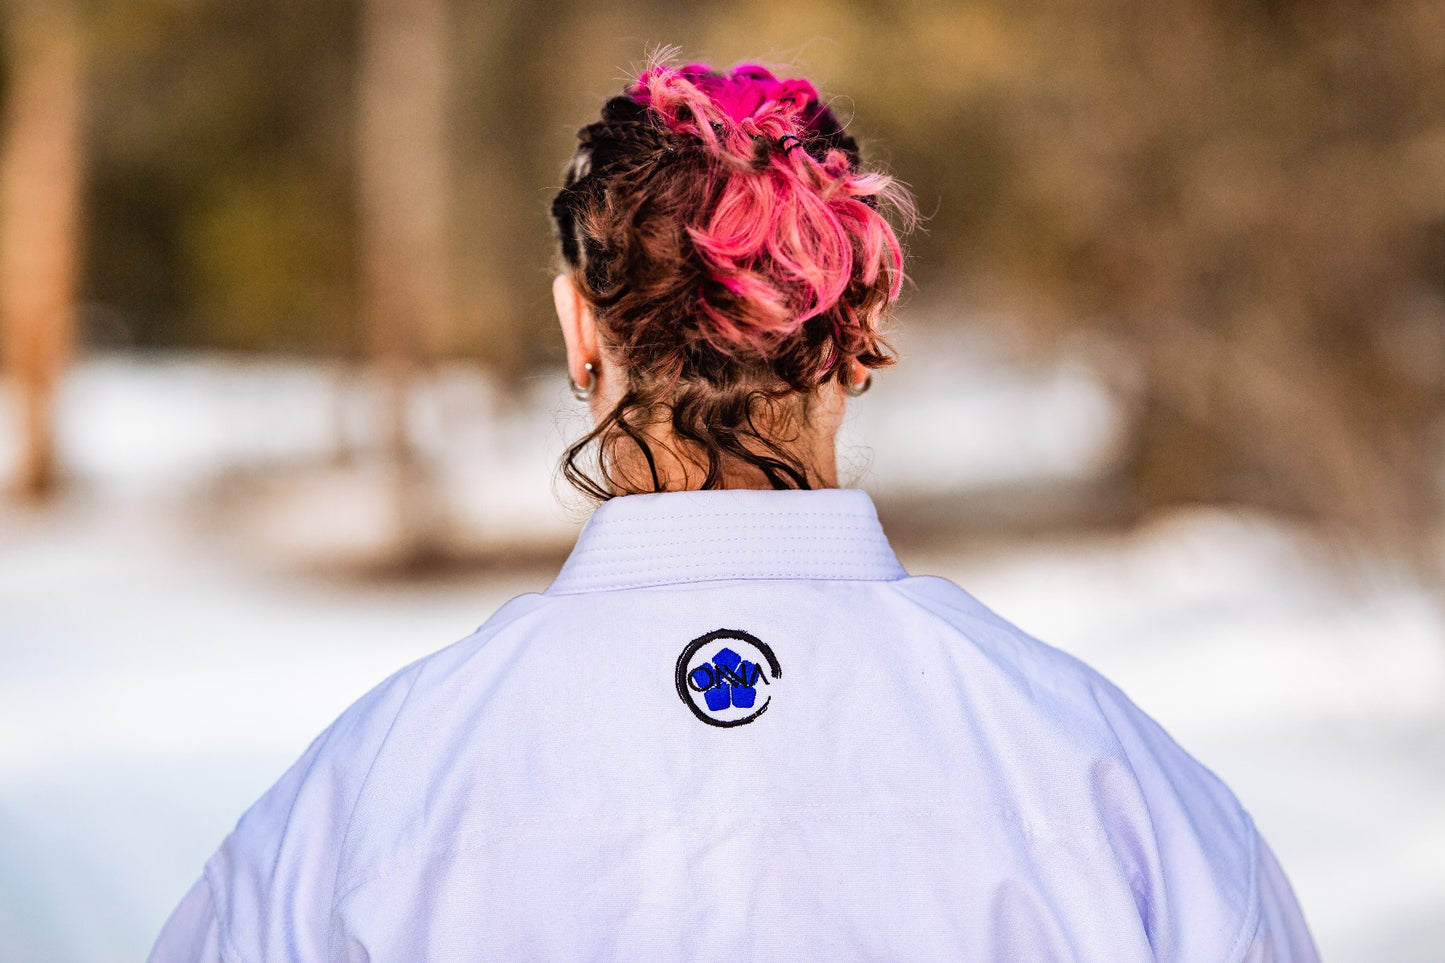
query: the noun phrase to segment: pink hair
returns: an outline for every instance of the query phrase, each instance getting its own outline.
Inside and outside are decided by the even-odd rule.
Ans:
[[[877,208],[884,201],[909,221],[914,215],[906,190],[888,175],[857,170],[855,157],[824,139],[820,118],[837,127],[811,83],[801,79],[779,79],[763,66],[747,63],[721,73],[699,63],[679,68],[657,64],[644,71],[630,90],[633,100],[654,112],[671,133],[698,138],[719,161],[713,204],[703,223],[687,225],[687,234],[703,262],[714,292],[727,291],[729,304],[718,304],[706,284],[699,293],[703,335],[722,351],[766,356],[771,348],[795,335],[810,318],[829,314],[839,345],[874,342],[878,317],[860,316],[856,298],[845,297],[851,286],[876,287],[882,278],[889,302],[898,298],[903,282],[903,252],[896,233]],[[835,353],[823,362],[828,371],[844,360]]]

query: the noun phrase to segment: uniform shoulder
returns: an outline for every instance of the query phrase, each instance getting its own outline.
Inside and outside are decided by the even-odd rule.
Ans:
[[[1120,830],[1119,845],[1142,854],[1145,849],[1162,845],[1191,854],[1186,861],[1227,888],[1252,880],[1256,838],[1252,821],[1226,784],[1181,747],[1164,728],[1103,675],[1079,659],[1033,638],[948,580],[932,577],[913,577],[893,584],[900,595],[941,623],[970,654],[973,670],[994,674],[996,683],[978,688],[983,697],[1007,699],[1016,726],[1043,733],[1067,756],[1088,764],[1092,799],[1102,810],[1106,822]],[[1238,907],[1245,907],[1252,897],[1241,889],[1232,895]],[[1145,827],[1155,841],[1124,841]]]
[[[512,598],[470,634],[399,669],[359,698],[316,738],[303,760],[315,754],[325,761],[328,768],[368,768],[383,736],[417,692],[438,684],[460,665],[475,657],[477,653],[527,620],[545,606],[546,598],[533,593]]]
[[[944,631],[957,636],[979,652],[991,667],[1006,674],[1016,683],[1026,688],[1032,698],[1061,700],[1092,712],[1095,707],[1094,689],[1103,679],[1096,671],[1075,657],[1039,640],[997,614],[955,583],[937,576],[914,576],[890,584],[897,593],[915,608],[933,619]]]
[[[1122,748],[1146,749],[1193,769],[1207,771],[1179,747],[1157,723],[1106,677],[1081,659],[1037,639],[999,615],[950,580],[923,575],[891,583],[900,596],[935,620],[945,632],[980,654],[982,663],[1014,680],[1028,698],[1053,711],[1075,714],[1075,723],[1103,725]]]
[[[511,633],[545,607],[547,599],[541,595],[529,594],[513,598],[470,634],[401,668],[358,699],[319,735],[296,766],[307,764],[307,768],[318,772],[363,774],[369,771],[382,742],[408,704],[422,696],[426,690],[444,685],[449,676],[492,644]]]
[[[425,689],[443,686],[453,669],[543,606],[543,597],[530,594],[513,599],[472,634],[399,670],[367,692],[337,717],[262,797],[248,809],[206,866],[205,876],[213,896],[222,943],[243,958],[280,958],[282,945],[273,941],[295,939],[314,948],[321,958],[326,955],[324,927],[318,928],[329,912],[347,835],[357,806],[366,791],[377,760],[408,704]]]
[[[513,598],[499,609],[471,634],[417,661],[412,667],[420,669],[417,685],[423,688],[439,681],[478,656],[483,651],[503,640],[524,631],[540,617],[557,606],[557,600],[543,594],[527,594]]]

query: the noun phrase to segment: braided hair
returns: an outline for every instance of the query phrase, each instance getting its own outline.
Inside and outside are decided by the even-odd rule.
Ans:
[[[720,488],[728,466],[752,466],[775,488],[810,488],[808,469],[789,451],[780,425],[806,423],[808,398],[824,383],[844,377],[858,364],[870,370],[892,362],[879,325],[903,285],[902,245],[879,209],[890,207],[908,221],[913,211],[906,190],[884,174],[864,170],[857,145],[806,80],[780,80],[762,66],[744,65],[722,73],[697,63],[683,68],[655,65],[603,106],[599,120],[578,131],[578,146],[551,209],[562,260],[619,363],[627,385],[617,405],[563,455],[563,474],[582,492],[603,501],[615,494],[663,490],[652,446],[659,426],[707,472],[697,488]],[[650,489],[617,473],[614,453],[621,444],[635,445],[650,469]]]

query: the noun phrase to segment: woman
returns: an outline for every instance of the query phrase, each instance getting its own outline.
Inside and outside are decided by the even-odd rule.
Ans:
[[[242,819],[163,931],[153,960],[666,960],[1311,961],[1316,955],[1284,876],[1233,795],[1114,688],[1082,664],[1025,636],[950,583],[903,572],[864,493],[835,489],[834,438],[846,403],[889,358],[878,327],[903,282],[899,241],[880,210],[907,212],[907,197],[891,179],[863,168],[856,146],[809,84],[747,65],[727,72],[654,65],[586,127],[553,209],[565,267],[553,288],[575,393],[590,404],[596,426],[565,458],[568,479],[603,501],[553,585],[509,603],[474,635],[403,670],[352,706]]]

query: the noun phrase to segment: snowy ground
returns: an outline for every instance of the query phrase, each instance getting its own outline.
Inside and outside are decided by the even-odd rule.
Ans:
[[[0,961],[136,960],[234,819],[344,706],[399,665],[467,633],[510,595],[545,586],[581,513],[558,504],[550,480],[555,453],[577,425],[557,374],[536,380],[522,403],[499,399],[479,377],[458,368],[433,382],[418,400],[412,429],[435,458],[433,490],[463,548],[533,544],[527,563],[450,571],[428,580],[375,580],[333,561],[370,558],[388,537],[385,474],[368,458],[376,393],[364,379],[313,365],[115,356],[85,363],[66,386],[61,443],[76,483],[73,496],[47,511],[0,508]],[[899,549],[910,570],[948,575],[1030,631],[1100,667],[1228,782],[1251,810],[1288,869],[1328,961],[1445,961],[1445,625],[1418,585],[1384,566],[1343,565],[1309,537],[1265,518],[1202,511],[1163,518],[1131,534],[919,542]],[[1082,368],[1008,366],[976,344],[963,356],[923,350],[860,403],[845,451],[863,483],[904,512],[908,497],[1020,482],[1085,479],[1107,461],[1118,430],[1107,397]],[[0,474],[15,450],[0,392]]]

